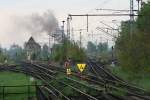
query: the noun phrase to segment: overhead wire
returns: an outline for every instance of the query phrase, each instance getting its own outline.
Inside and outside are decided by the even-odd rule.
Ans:
[[[100,6],[103,6],[111,1],[112,0],[105,0],[99,4],[93,9],[90,10],[86,13],[90,13],[94,11],[95,11],[96,8]],[[96,22],[98,21],[96,19],[93,23],[93,20],[91,23],[87,23],[90,25],[95,23]],[[84,27],[88,24],[84,24],[83,26],[80,27]]]

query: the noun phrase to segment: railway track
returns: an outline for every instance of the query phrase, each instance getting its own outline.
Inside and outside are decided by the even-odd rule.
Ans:
[[[64,100],[71,100],[61,92],[59,92],[61,91],[57,89],[46,81],[51,79],[49,78],[51,77],[47,77],[44,73],[39,72],[31,67],[34,67],[26,63],[23,63],[23,67],[20,69],[13,67],[6,67],[6,65],[3,69],[1,66],[0,70],[3,71],[8,71],[19,72],[27,74],[32,76],[42,81],[42,83],[46,84],[44,85],[46,86],[41,88],[45,88],[47,91],[45,92],[49,91],[47,92],[52,94],[49,94],[50,97],[54,97],[53,98],[52,100],[58,100],[59,99],[58,95],[62,96]],[[48,99],[46,100],[51,100],[49,99]],[[26,67],[27,66],[29,67]]]
[[[60,82],[60,87],[62,84],[71,88],[77,92],[78,92],[86,97],[87,97],[87,99],[95,100],[99,100],[98,99],[90,95],[79,89],[79,86],[78,88],[74,86],[70,85],[72,84],[67,83],[60,80],[57,80],[54,75],[50,74],[44,70],[49,70],[51,69],[48,69],[39,65],[35,64],[32,63],[30,66],[30,71],[32,67],[32,71],[34,68],[34,72],[36,68],[36,72],[37,70],[41,72],[39,73],[45,73],[43,74],[47,76],[44,77],[48,76],[46,77],[56,80],[59,84]],[[90,88],[93,89],[98,90],[98,89],[91,87],[87,86],[84,84],[81,85],[88,87],[86,88]],[[74,82],[72,80],[68,79],[70,81],[72,82],[70,83]],[[49,72],[55,72],[53,71],[55,70],[52,71],[52,70]],[[47,81],[49,80],[51,79],[47,79]],[[67,77],[65,78],[67,79]]]
[[[66,72],[64,68],[58,67],[54,65],[50,65],[34,62],[21,62],[21,68],[13,66],[13,67],[10,66],[0,67],[1,72],[2,71],[10,71],[19,72],[23,73],[28,74],[38,79],[39,79],[45,84],[44,87],[41,87],[42,91],[49,94],[50,96],[47,96],[47,98],[50,97],[53,99],[51,100],[59,100],[61,96],[62,98],[63,96],[63,100],[72,100],[72,98],[65,95],[63,93],[61,90],[62,87],[61,86],[67,86],[72,89],[76,92],[80,94],[82,97],[87,98],[84,100],[127,100],[127,98],[126,98],[112,94],[110,91],[112,90],[121,91],[120,88],[117,87],[120,86],[126,88],[131,86],[118,78],[114,76],[111,76],[111,72],[110,74],[107,70],[106,71],[103,67],[99,68],[98,64],[94,62],[88,62],[88,65],[93,68],[91,68],[92,72],[97,74],[92,75],[84,74],[81,77],[78,73],[74,72],[72,73],[72,77],[73,76],[88,82],[89,83],[93,85],[88,85],[83,83],[78,80],[74,79],[70,77],[67,77]],[[150,100],[149,97],[143,96],[143,93],[140,92],[139,93],[132,92],[134,91],[130,88],[129,87],[128,94],[129,95],[135,97],[133,98],[137,98],[140,100],[144,99],[145,100]],[[80,90],[80,86],[83,86],[83,87],[91,89],[98,92],[99,94],[96,96],[91,95],[82,90]],[[65,81],[58,80],[57,81],[56,76],[58,73],[62,73],[66,75],[65,79],[69,81],[69,83],[68,83]],[[56,80],[58,84],[60,84],[60,87],[57,87],[51,84],[50,81],[51,80]],[[79,86],[73,85],[74,84],[78,84]],[[134,88],[135,90],[140,89],[138,88]],[[107,87],[105,86],[110,85]],[[107,75],[104,75],[105,74]],[[144,92],[145,94],[145,91]]]
[[[126,90],[127,95],[136,97],[140,99],[149,100],[150,100],[150,94],[149,92],[144,90],[145,89],[140,88],[128,83],[127,82],[112,74],[111,72],[104,68],[105,67],[96,62],[92,60],[89,60],[88,63],[89,68],[90,66],[90,71],[95,75],[98,77],[100,77],[100,79],[104,80],[107,85],[108,83],[109,88],[116,89],[114,90],[121,91]]]
[[[103,92],[101,92],[102,90],[99,90],[100,94],[103,94],[101,97],[98,98],[99,100],[100,98],[104,100],[108,100],[108,97],[110,97],[110,95],[109,95],[105,93],[104,95]],[[91,88],[91,87],[87,86],[85,84],[83,84],[76,80],[73,80],[73,79],[67,78],[68,80],[70,80],[71,82],[74,82],[84,86],[83,85],[86,86],[87,88]],[[109,98],[109,99],[114,99],[114,100],[125,100],[123,98],[120,98],[118,99],[118,97],[115,96],[115,95],[111,96],[111,98]],[[58,67],[55,69],[55,67],[54,66],[51,67],[52,69],[51,70],[54,70],[58,72],[62,72],[62,71],[60,71],[60,69]],[[63,82],[64,83],[60,82],[60,83],[66,85],[73,88],[71,85],[70,85],[68,83],[66,84],[66,83]],[[81,78],[81,76],[78,76],[77,73],[76,74],[72,74],[73,76],[77,76],[78,78]],[[38,64],[34,64],[34,66],[38,67],[39,66],[42,67],[41,65]],[[84,78],[82,77],[83,80],[88,80],[89,81],[89,78],[86,77],[86,78]],[[66,74],[65,70],[63,70],[65,75]],[[77,90],[75,88],[78,88],[74,86],[75,87],[74,90]],[[92,100],[95,100],[89,96]],[[43,66],[44,68],[46,68],[46,66]],[[95,90],[98,90],[97,88],[96,89],[94,88]],[[92,79],[90,79],[90,83]],[[77,91],[81,93],[81,91]],[[106,95],[108,95],[106,99]],[[98,81],[95,81],[97,83]],[[82,94],[84,94],[85,95],[84,92]],[[50,68],[48,67],[49,70]],[[93,86],[92,89],[93,89]],[[56,69],[58,69],[56,70]],[[33,64],[33,63],[32,63]],[[59,70],[58,70],[59,69]],[[68,85],[67,84],[68,84]],[[104,86],[103,86],[104,87]],[[111,95],[112,95],[112,94]],[[87,95],[86,95],[87,96]],[[117,99],[116,99],[117,98]]]
[[[104,91],[106,91],[105,88],[105,83],[103,81],[99,81],[95,80],[95,78],[98,78],[96,77],[92,75],[82,74],[86,76],[86,77],[79,76],[78,73],[74,72],[73,71],[71,75],[75,76],[79,78],[83,78],[81,79],[84,80],[93,84],[93,85],[92,89],[93,88],[95,84],[99,85],[99,87],[95,87],[96,90],[100,90],[98,91],[102,93],[99,94],[102,94],[100,98],[99,99],[99,100],[103,99],[101,100],[127,100],[121,97],[117,97],[116,95],[111,94],[108,94]],[[55,65],[51,65],[48,67],[47,65],[43,64],[40,63],[40,65],[46,68],[46,66],[49,70],[50,69],[57,71],[56,70],[59,72],[64,72],[62,73],[66,74],[66,72],[64,68],[60,67],[56,67]],[[86,85],[82,83],[80,83],[79,81],[69,78],[68,76],[67,79],[72,81],[73,82],[78,83],[78,84],[86,86]],[[97,89],[100,87],[104,89],[103,90],[99,89],[101,90]],[[92,87],[87,86],[89,88],[90,88]],[[94,77],[94,80],[93,78]]]
[[[121,88],[118,88],[118,83],[119,84],[121,84],[122,87],[122,85],[123,84],[118,82],[124,82],[122,80],[120,81],[120,79],[116,79],[118,78],[114,76],[110,76],[112,74],[107,74],[109,75],[111,79],[111,82],[113,82],[113,85],[108,87],[114,90],[121,91],[123,91],[119,89]],[[135,97],[142,98],[142,99],[149,100],[149,97],[146,97],[142,95],[135,93],[131,92],[131,91],[130,89],[127,93],[130,95],[131,95]],[[100,78],[98,78],[95,80],[96,79],[93,80],[89,78],[89,76],[88,74],[86,78],[82,78],[87,81],[91,81],[91,80],[95,83],[100,83],[101,85],[104,84],[102,85],[106,84],[108,84],[104,82],[103,84],[102,79],[102,77],[100,80],[96,80]],[[50,65],[52,70],[56,69],[55,70],[55,72],[57,68],[57,71],[61,72],[59,71],[66,73],[64,69],[62,68]],[[119,97],[115,96],[117,95],[110,94],[106,97],[110,97],[110,96],[116,99],[117,100],[122,100],[125,98]],[[72,76],[73,75],[79,77],[77,74],[78,73],[73,72]],[[77,83],[80,83],[78,81],[67,78],[68,79],[73,81]],[[40,65],[46,67],[48,66],[42,65]],[[105,71],[105,69],[102,69],[107,73],[109,73]],[[117,84],[117,86],[114,85],[114,83]],[[105,81],[107,79],[105,76]],[[118,81],[114,81],[114,79],[116,80]],[[64,70],[59,70],[62,69]],[[123,85],[124,87],[124,84]]]

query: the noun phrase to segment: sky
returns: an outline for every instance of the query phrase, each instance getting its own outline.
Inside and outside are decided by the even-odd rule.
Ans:
[[[113,13],[115,12],[98,11],[94,10],[97,8],[112,9],[129,9],[129,0],[0,0],[0,45],[3,47],[8,48],[13,44],[18,44],[22,46],[24,42],[28,40],[31,35],[29,31],[21,30],[21,25],[17,27],[14,22],[14,17],[16,21],[19,20],[19,17],[28,16],[32,15],[34,13],[39,13],[41,14],[46,11],[49,10],[53,13],[58,21],[60,27],[62,24],[62,20],[66,20],[68,14],[92,14],[109,13]],[[102,41],[111,40],[112,38],[103,33],[100,32],[96,30],[96,27],[102,27],[105,26],[100,23],[100,21],[102,21],[114,27],[117,25],[113,24],[112,25],[112,20],[117,20],[116,22],[119,26],[119,22],[118,24],[117,21],[120,22],[120,21],[129,19],[129,17],[90,17],[89,20],[89,32],[83,31],[82,32],[82,39],[83,45],[86,43],[83,43],[88,41],[86,40],[90,40],[96,42]],[[86,18],[82,17],[73,17],[71,25],[74,30],[85,29],[86,27]],[[35,37],[38,42],[42,44],[47,43],[48,41],[48,36],[45,34],[41,35],[43,36]],[[76,40],[77,42],[79,39],[79,31],[75,31],[71,33],[71,38]],[[134,0],[135,2],[134,6],[136,9],[137,5],[136,0]],[[92,38],[91,34],[95,34]],[[104,38],[104,40],[101,39]],[[100,35],[95,35],[98,34]]]

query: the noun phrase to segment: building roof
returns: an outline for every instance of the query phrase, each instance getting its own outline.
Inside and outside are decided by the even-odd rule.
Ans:
[[[41,46],[36,42],[32,36],[31,36],[27,43],[25,45],[25,49],[27,47],[32,48],[36,47],[34,46],[41,48]]]
[[[31,36],[29,40],[28,39],[28,43],[36,43],[33,37]]]

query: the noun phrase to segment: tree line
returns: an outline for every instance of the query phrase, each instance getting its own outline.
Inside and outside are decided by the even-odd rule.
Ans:
[[[133,22],[129,21],[122,22],[121,27],[121,31],[119,34],[119,36],[116,42],[116,46],[115,46],[117,54],[117,57],[119,61],[121,67],[129,72],[137,74],[137,73],[141,73],[150,71],[150,2],[146,3],[144,3],[142,8],[141,9],[138,13],[139,15]],[[132,23],[132,28],[131,26]]]

